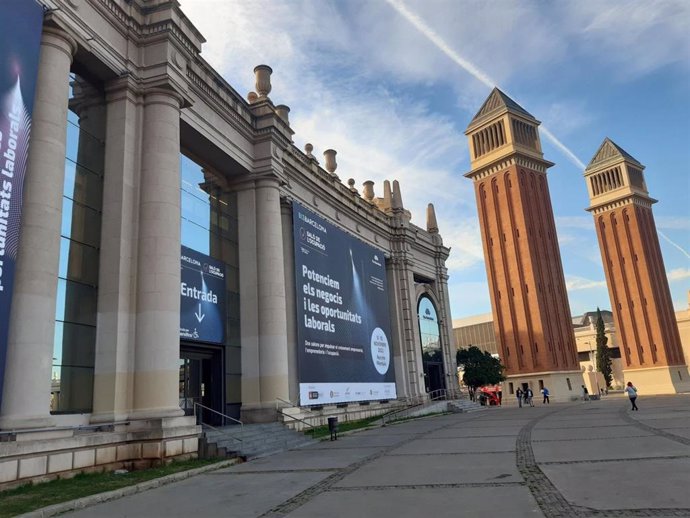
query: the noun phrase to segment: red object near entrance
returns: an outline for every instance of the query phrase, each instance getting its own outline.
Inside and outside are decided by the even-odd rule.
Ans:
[[[499,387],[491,386],[480,387],[477,391],[480,404],[484,405],[493,406],[497,406],[501,404],[500,399],[498,393],[500,389]]]

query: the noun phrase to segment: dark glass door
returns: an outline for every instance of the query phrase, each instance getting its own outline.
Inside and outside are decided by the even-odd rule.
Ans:
[[[183,345],[181,349],[181,357],[179,361],[179,396],[180,406],[184,411],[186,415],[193,415],[197,403],[197,414],[203,423],[213,425],[223,425],[223,419],[221,415],[215,412],[222,412],[223,404],[222,350],[218,348],[209,348]]]

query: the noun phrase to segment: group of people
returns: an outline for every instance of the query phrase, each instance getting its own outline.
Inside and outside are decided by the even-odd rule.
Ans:
[[[529,405],[530,407],[534,407],[533,396],[533,392],[531,388],[528,387],[524,390],[519,387],[515,393],[517,398],[519,407],[521,408],[524,402],[525,405]],[[540,390],[543,396],[543,404],[550,404],[549,396],[550,394],[548,389],[545,387]]]
[[[533,392],[531,388],[527,387],[526,389],[518,388],[515,393],[520,409],[523,405],[523,403],[532,407],[534,406],[533,397]],[[632,406],[630,410],[635,411],[639,410],[636,404],[637,394],[637,388],[629,381],[624,391],[628,396]],[[549,404],[549,390],[545,387],[540,390],[543,396],[543,404]],[[582,384],[583,394],[583,400],[589,400],[589,396],[587,388]]]

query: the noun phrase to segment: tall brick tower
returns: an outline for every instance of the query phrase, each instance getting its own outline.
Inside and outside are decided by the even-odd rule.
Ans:
[[[631,381],[646,393],[672,393],[690,389],[690,377],[684,358],[651,206],[657,201],[649,196],[643,173],[645,167],[607,137],[584,172],[590,199],[590,207],[586,209],[593,214],[601,252],[616,328],[620,338],[626,381]]]
[[[566,397],[578,393],[582,378],[577,357],[575,341],[545,170],[554,164],[544,160],[537,128],[540,122],[496,87],[467,127],[472,169],[466,176],[474,181],[494,320],[494,326],[502,362],[507,368],[507,393],[529,384],[536,393],[545,384],[556,397]]]

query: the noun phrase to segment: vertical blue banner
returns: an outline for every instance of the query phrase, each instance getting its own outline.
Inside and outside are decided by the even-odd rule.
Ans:
[[[38,67],[43,15],[42,7],[34,0],[2,0],[0,7],[0,219],[0,400],[1,404],[8,340],[10,308],[12,296],[14,275],[18,251],[24,179],[28,155],[31,119]]]
[[[181,297],[180,322],[180,338],[184,340],[223,344],[225,340],[225,329],[226,313],[225,306],[226,292],[225,269],[224,263],[182,245],[181,262],[181,280],[180,293]]]

